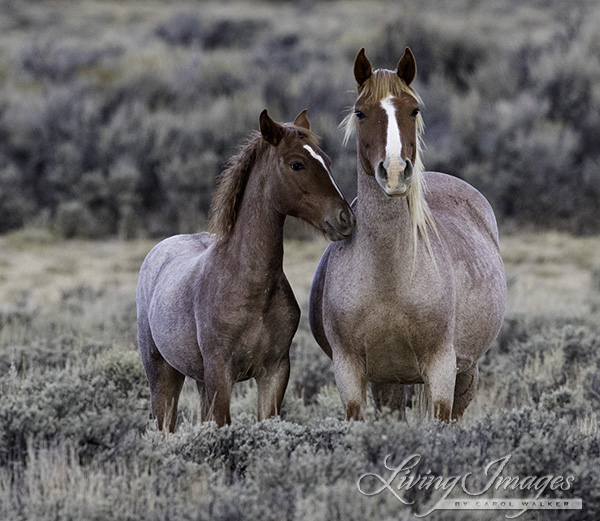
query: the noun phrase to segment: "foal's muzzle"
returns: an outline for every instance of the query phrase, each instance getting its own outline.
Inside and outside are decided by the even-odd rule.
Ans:
[[[325,220],[324,229],[325,234],[330,240],[335,241],[343,240],[351,235],[355,227],[356,223],[355,216],[351,208],[348,205],[347,207],[336,212],[333,212],[332,215]]]
[[[392,162],[387,159],[378,163],[375,173],[376,180],[386,194],[391,197],[397,197],[404,196],[409,192],[413,177],[413,165],[410,159],[405,160],[396,160]]]

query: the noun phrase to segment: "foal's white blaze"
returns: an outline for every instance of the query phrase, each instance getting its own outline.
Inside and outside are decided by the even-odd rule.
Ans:
[[[401,158],[402,146],[400,132],[396,117],[396,109],[392,102],[393,97],[390,95],[379,102],[386,113],[388,121],[387,127],[386,150],[386,160],[384,165],[388,173],[388,187],[393,189],[398,186],[399,180],[399,176],[406,166],[406,162]]]
[[[332,175],[323,158],[309,145],[305,143],[304,147],[310,154],[313,158],[320,162],[323,167],[328,174],[331,181],[334,186],[342,199],[343,197],[342,193]]]

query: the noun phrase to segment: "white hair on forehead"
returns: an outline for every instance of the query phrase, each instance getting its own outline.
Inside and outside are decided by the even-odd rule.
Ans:
[[[317,153],[310,145],[306,144],[305,143],[304,147],[310,154],[314,158],[319,161],[325,170],[328,174],[331,181],[337,191],[342,198],[344,197],[339,187],[334,179],[330,170],[327,166],[322,156]]]

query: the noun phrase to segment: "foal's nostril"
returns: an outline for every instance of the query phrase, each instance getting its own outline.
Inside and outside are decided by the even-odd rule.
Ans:
[[[349,210],[341,210],[338,217],[339,219],[340,224],[346,228],[346,229],[355,227],[354,226],[355,222],[354,214]]]

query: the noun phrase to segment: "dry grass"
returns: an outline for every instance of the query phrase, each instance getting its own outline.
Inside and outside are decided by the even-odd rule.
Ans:
[[[521,314],[572,319],[586,315],[597,306],[600,289],[593,284],[594,273],[600,266],[600,237],[575,237],[555,232],[544,233],[504,236],[501,240],[501,249],[506,268],[509,287],[507,312],[513,314]]]
[[[0,306],[10,305],[26,297],[30,304],[37,306],[50,306],[56,303],[64,291],[84,283],[95,290],[119,288],[120,292],[134,297],[138,271],[144,257],[156,242],[152,240],[122,241],[64,241],[40,230],[28,229],[0,237]],[[598,299],[599,291],[593,279],[600,266],[600,237],[576,237],[554,232],[502,236],[501,248],[509,283],[507,314],[522,314],[571,318],[587,314]],[[310,241],[286,241],[284,267],[287,276],[299,300],[307,301],[314,272],[327,243],[323,238]]]

